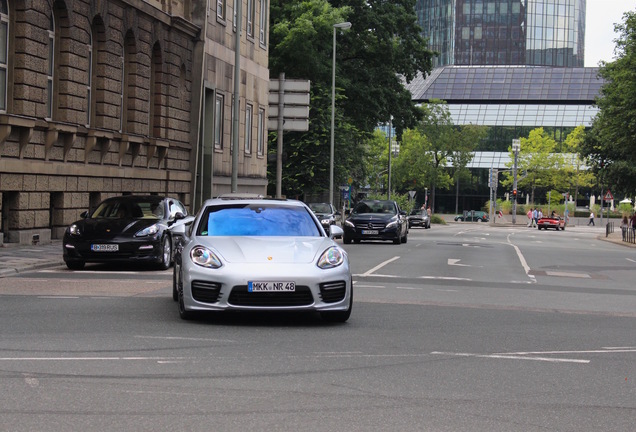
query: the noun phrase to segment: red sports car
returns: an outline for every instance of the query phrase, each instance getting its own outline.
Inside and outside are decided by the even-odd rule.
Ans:
[[[566,225],[565,219],[557,215],[551,217],[546,216],[539,218],[537,222],[537,226],[538,230],[544,229],[553,228],[558,231],[559,229],[564,230]]]

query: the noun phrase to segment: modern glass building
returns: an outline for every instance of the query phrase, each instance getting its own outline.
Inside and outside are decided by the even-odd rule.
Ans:
[[[423,30],[423,35],[429,39],[430,48],[439,53],[435,62],[435,66],[452,65],[527,65],[569,67],[582,67],[584,63],[584,48],[586,0],[417,0],[416,7],[418,21]]]
[[[563,137],[572,129],[580,125],[589,126],[599,109],[593,105],[604,81],[597,77],[598,68],[564,68],[533,66],[445,66],[434,69],[426,78],[419,76],[406,86],[411,92],[413,100],[418,103],[426,103],[432,100],[442,100],[447,103],[454,125],[482,125],[492,127],[488,142],[480,144],[479,150],[507,151],[512,139],[527,135],[530,130],[539,127],[550,128],[557,138]]]

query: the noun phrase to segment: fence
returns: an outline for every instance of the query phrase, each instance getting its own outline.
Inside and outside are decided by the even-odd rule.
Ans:
[[[622,227],[622,241],[636,244],[636,231],[635,227]]]

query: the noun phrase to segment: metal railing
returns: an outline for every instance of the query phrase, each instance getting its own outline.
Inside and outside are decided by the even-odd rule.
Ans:
[[[608,235],[614,232],[614,226],[613,222],[608,222],[606,225],[606,237],[610,236]]]
[[[622,241],[636,244],[636,228],[634,227],[622,227]]]

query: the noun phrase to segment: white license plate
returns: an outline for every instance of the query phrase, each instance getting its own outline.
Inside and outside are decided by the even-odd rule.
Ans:
[[[117,252],[119,249],[119,245],[117,244],[92,244],[90,249],[94,252]]]
[[[295,291],[295,282],[271,281],[248,281],[248,292],[291,292]]]
[[[377,230],[362,230],[362,234],[365,235],[375,235],[379,234],[379,231]]]

